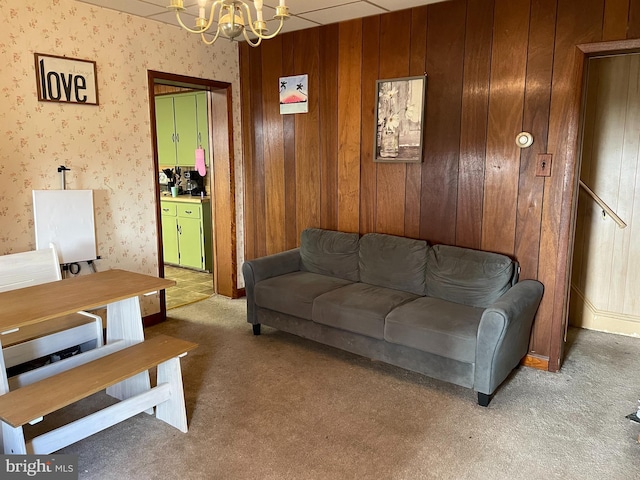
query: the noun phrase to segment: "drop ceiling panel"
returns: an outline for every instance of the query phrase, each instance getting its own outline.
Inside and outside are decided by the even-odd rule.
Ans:
[[[86,3],[127,13],[138,16],[147,17],[147,16],[164,12],[166,9],[162,7],[149,3],[141,1],[123,0],[81,0]]]
[[[283,33],[315,27],[316,27],[320,24],[292,15],[285,21],[282,31]],[[274,32],[277,28],[279,24],[279,20],[273,20],[276,13],[275,8],[268,7],[265,2],[263,9],[263,17],[267,24],[268,32]],[[251,9],[252,20],[255,20],[255,10]],[[272,0],[271,3],[278,5],[278,0]]]
[[[308,12],[343,5],[347,3],[354,3],[355,0],[325,0],[321,1],[299,0],[287,0],[286,5],[289,9],[289,13],[292,15],[297,15]],[[264,0],[264,4],[274,8],[279,4],[279,0]]]
[[[352,19],[364,17],[434,3],[446,0],[286,0],[291,16],[286,22],[282,32],[288,32],[310,28],[320,25],[330,24]],[[77,1],[126,13],[174,25],[179,25],[173,12],[166,10],[170,0],[77,0]],[[198,5],[197,0],[184,0],[185,11],[181,15],[186,26],[193,26],[198,13]],[[279,0],[264,0],[264,17],[271,31],[275,30],[277,22],[271,20],[275,12],[275,7],[279,4]],[[247,0],[253,13],[253,1]],[[212,1],[208,1],[207,15]]]
[[[442,2],[444,0],[367,0],[371,3],[378,6],[391,11],[401,10],[425,5],[429,4]]]
[[[283,33],[305,29],[319,26],[318,23],[315,23],[300,17],[292,17],[286,20],[282,31]],[[267,20],[267,27],[271,33],[276,30],[280,22],[273,20]],[[265,19],[272,18],[273,15],[265,15]]]
[[[138,1],[143,1],[149,3],[160,6],[166,9],[167,6],[171,3],[170,0],[140,0]],[[198,4],[197,0],[184,0],[183,3],[185,8],[196,5]],[[103,0],[104,3],[109,2],[109,0]],[[80,0],[83,1],[85,0]]]
[[[159,14],[147,17],[147,18],[174,25],[180,26],[175,14],[173,11],[166,11],[166,10]],[[187,12],[181,12],[181,18],[184,24],[188,27],[195,29],[195,24],[197,15],[191,15]]]
[[[322,24],[329,24],[357,18],[367,17],[373,15],[387,13],[387,11],[366,2],[357,2],[314,11],[299,15],[303,18]]]

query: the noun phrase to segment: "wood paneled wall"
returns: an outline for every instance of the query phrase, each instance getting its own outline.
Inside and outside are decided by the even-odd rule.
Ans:
[[[573,186],[576,170],[580,78],[576,78],[576,44],[640,37],[640,0],[455,0],[283,35],[256,49],[241,44],[245,179],[246,259],[297,246],[300,230],[311,226],[364,233],[380,232],[505,253],[522,263],[521,278],[539,279],[545,286],[545,295],[534,325],[530,351],[552,370],[560,368],[567,292],[565,286],[570,246]],[[375,80],[427,73],[426,117],[423,164],[373,164]],[[282,116],[278,114],[278,76],[309,74],[309,114]],[[535,177],[536,154],[553,153],[552,177]],[[531,148],[518,150],[513,139],[522,130],[531,132],[536,140]]]

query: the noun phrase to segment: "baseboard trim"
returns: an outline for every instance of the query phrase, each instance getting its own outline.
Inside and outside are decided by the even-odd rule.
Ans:
[[[635,337],[640,337],[640,317],[621,313],[598,309],[585,295],[580,289],[573,285],[571,288],[572,292],[570,306],[571,313],[570,324],[576,327],[603,332]]]
[[[535,368],[540,370],[549,371],[549,358],[532,354],[528,354],[522,360],[521,364],[528,367]]]
[[[166,319],[166,315],[165,314],[164,316],[162,312],[159,312],[149,315],[143,317],[142,322],[143,320],[143,325],[145,328],[148,327],[158,324],[162,322]]]

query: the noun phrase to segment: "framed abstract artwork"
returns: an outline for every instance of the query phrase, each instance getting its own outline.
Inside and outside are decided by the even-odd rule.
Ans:
[[[308,113],[308,74],[294,76],[284,77],[279,77],[280,87],[279,85],[280,108],[280,114]]]

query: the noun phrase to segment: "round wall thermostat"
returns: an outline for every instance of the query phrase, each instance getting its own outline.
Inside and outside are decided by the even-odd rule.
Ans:
[[[530,133],[526,132],[522,132],[518,134],[517,133],[515,141],[517,146],[521,148],[525,148],[531,146],[533,142],[533,137]]]

